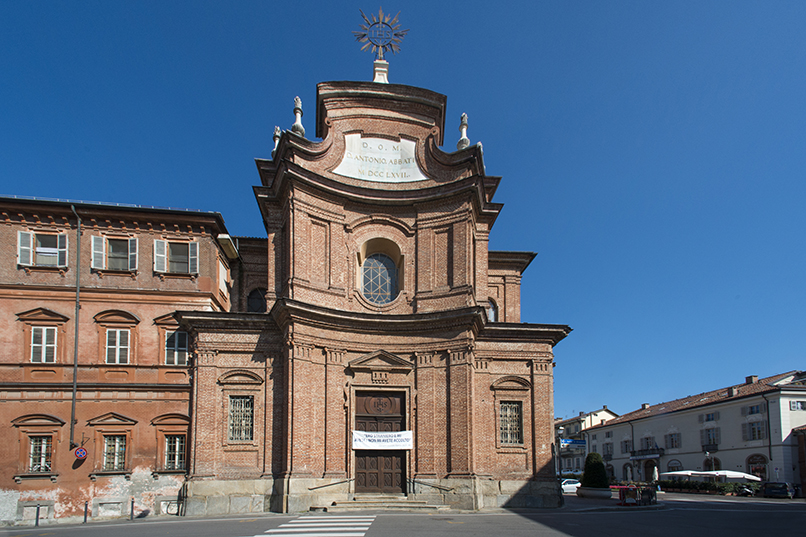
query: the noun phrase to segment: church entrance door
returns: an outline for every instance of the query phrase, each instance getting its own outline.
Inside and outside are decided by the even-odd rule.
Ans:
[[[405,493],[404,480],[405,450],[355,450],[355,492],[360,493]],[[360,431],[379,432],[394,432],[405,430],[404,394],[395,392],[358,392],[356,398],[355,429]]]

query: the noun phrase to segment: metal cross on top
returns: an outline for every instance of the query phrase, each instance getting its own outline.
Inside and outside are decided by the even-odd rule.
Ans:
[[[396,54],[400,49],[399,44],[409,30],[400,30],[400,25],[398,22],[399,13],[392,18],[389,14],[385,15],[380,7],[379,12],[377,16],[373,14],[371,20],[364,14],[362,10],[359,10],[366,24],[360,24],[362,31],[353,31],[357,41],[365,43],[360,50],[369,50],[377,54],[377,60],[383,60],[385,51],[391,51]]]

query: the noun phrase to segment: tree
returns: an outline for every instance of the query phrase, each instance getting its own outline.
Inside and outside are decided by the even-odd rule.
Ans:
[[[601,455],[595,452],[590,454],[586,457],[584,471],[581,482],[581,487],[592,488],[609,488],[609,479],[606,473],[605,466]]]

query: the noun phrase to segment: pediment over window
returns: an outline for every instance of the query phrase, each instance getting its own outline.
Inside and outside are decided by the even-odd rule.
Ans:
[[[522,391],[531,389],[531,383],[527,380],[520,377],[512,376],[506,376],[495,381],[491,386],[491,390],[513,390]]]
[[[175,414],[166,414],[156,417],[151,421],[151,425],[158,425],[162,426],[167,425],[184,425],[186,426],[190,424],[190,418],[186,415],[174,413]]]
[[[173,313],[170,313],[165,315],[158,317],[153,320],[154,324],[162,326],[174,326],[174,327],[178,326],[178,321],[174,318]]]
[[[89,420],[88,420],[87,424],[91,426],[106,425],[127,425],[131,426],[135,425],[138,421],[114,412],[110,412]]]
[[[413,369],[412,363],[400,357],[383,350],[379,350],[363,356],[351,361],[348,366],[354,371],[367,370],[404,371],[409,371]]]
[[[62,323],[68,322],[69,318],[46,308],[38,308],[17,314],[18,319],[24,322],[31,323],[35,322]]]
[[[29,414],[16,418],[11,422],[14,427],[27,426],[62,426],[66,423],[59,418],[51,415],[43,414]]]
[[[103,324],[137,324],[140,322],[139,318],[128,312],[120,310],[108,310],[97,314],[94,318],[96,322]]]
[[[218,384],[225,385],[259,385],[263,383],[263,379],[258,375],[250,371],[244,370],[233,370],[221,375],[218,379]]]

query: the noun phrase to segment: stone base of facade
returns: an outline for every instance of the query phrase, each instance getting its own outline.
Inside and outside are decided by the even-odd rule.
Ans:
[[[211,480],[189,481],[184,514],[191,516],[233,514],[260,512],[298,513],[327,507],[336,502],[348,502],[356,499],[352,480],[319,478],[286,477],[286,478],[250,480]],[[478,510],[488,508],[557,508],[562,506],[562,497],[557,480],[538,481],[534,480],[498,480],[490,478],[470,476],[438,479],[428,478],[415,478],[406,497],[411,500],[424,501],[430,505],[445,505],[458,510]]]

